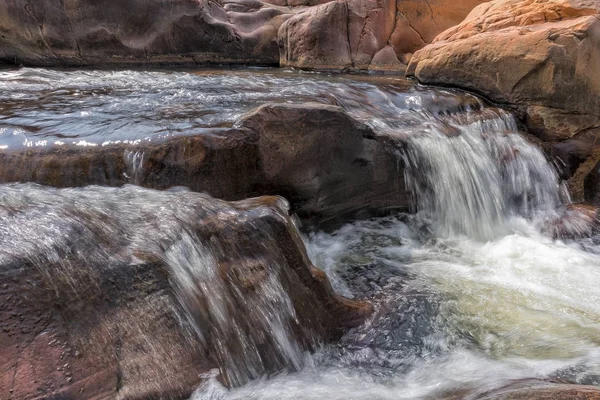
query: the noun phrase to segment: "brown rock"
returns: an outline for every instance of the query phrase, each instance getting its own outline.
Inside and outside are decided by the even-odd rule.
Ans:
[[[240,126],[259,133],[259,149],[263,169],[270,192],[282,195],[288,199],[301,216],[319,216],[320,221],[348,216],[355,217],[383,210],[408,206],[403,174],[399,170],[396,156],[388,152],[383,138],[376,137],[370,128],[352,118],[339,107],[312,103],[306,103],[301,105],[279,104],[265,104],[242,118]]]
[[[479,400],[573,400],[596,400],[600,399],[600,388],[591,386],[538,382],[528,383],[518,383],[487,393],[475,398]]]
[[[556,239],[574,239],[586,237],[590,237],[593,233],[598,232],[600,211],[597,207],[590,204],[579,203],[569,205],[565,210],[559,211],[561,213],[553,217],[548,218],[541,227],[542,232],[550,235]]]
[[[600,146],[594,150],[586,161],[580,164],[573,176],[569,179],[568,183],[571,194],[574,201],[586,201],[596,204],[600,204],[600,148]]]
[[[531,132],[550,144],[546,146],[550,154],[559,158],[557,164],[563,168],[563,176],[569,179],[600,144],[600,52],[600,2],[596,0],[495,0],[475,8],[464,22],[440,34],[432,44],[414,54],[406,75],[414,76],[423,83],[450,85],[475,91],[498,103],[504,103],[516,108]],[[574,195],[579,200],[583,200],[583,184],[571,184],[580,188]],[[585,178],[580,174],[572,180],[582,183]]]
[[[460,22],[475,5],[480,4],[486,0],[466,0],[451,2],[444,0],[415,1],[393,0],[338,0],[311,8],[292,17],[281,26],[279,33],[280,65],[307,69],[362,70],[403,72],[404,68],[400,61],[407,61],[411,54],[431,41],[438,33]]]
[[[291,325],[291,337],[304,348],[311,348],[315,342],[335,339],[348,327],[360,322],[371,310],[370,304],[348,300],[335,295],[323,274],[311,265],[296,227],[287,215],[284,201],[278,198],[264,198],[228,203],[192,192],[169,193],[137,189],[90,188],[78,191],[49,189],[23,185],[2,191],[5,201],[0,207],[0,219],[6,228],[1,237],[3,251],[0,260],[0,347],[0,398],[7,399],[60,398],[69,399],[108,399],[187,398],[200,381],[199,374],[217,366],[223,371],[222,379],[233,383],[232,364],[252,363],[253,369],[262,373],[287,367],[272,337],[262,329],[260,317],[261,291],[269,289],[269,296],[281,295],[289,299],[295,317],[282,323]],[[227,307],[228,321],[234,321],[241,330],[234,332],[225,331],[209,301]],[[245,354],[239,343],[258,344],[259,360],[253,359],[253,350]],[[212,261],[223,268],[223,273],[212,278],[205,274]],[[253,277],[252,286],[241,286],[236,276]],[[193,247],[185,247],[184,231],[196,238]],[[214,261],[193,259],[195,252],[205,257],[206,250]],[[200,262],[186,271],[185,260]]]
[[[586,130],[600,126],[600,79],[597,73],[600,68],[600,2],[593,0],[524,0],[496,0],[476,7],[464,22],[440,34],[433,43],[415,54],[411,60],[408,73],[425,83],[451,85],[476,91],[497,102],[511,104],[520,111],[532,132],[549,141],[566,139]]]
[[[394,208],[405,208],[409,205],[405,189],[403,175],[399,170],[396,158],[368,127],[356,121],[338,107],[311,103],[301,105],[267,104],[248,114],[237,123],[239,128],[216,131],[212,134],[174,138],[162,143],[146,143],[133,147],[121,144],[93,147],[75,147],[69,146],[30,150],[0,152],[0,183],[17,182],[32,182],[57,187],[85,186],[90,184],[114,186],[132,183],[151,188],[166,189],[175,186],[185,186],[195,192],[205,191],[216,197],[228,200],[237,200],[267,193],[282,195],[291,201],[293,211],[311,222],[332,222],[346,217],[367,216]]]
[[[55,187],[76,187],[94,184],[99,185],[118,186],[128,183],[132,183],[156,189],[165,189],[175,186],[185,186],[194,191],[206,191],[217,197],[233,200],[238,200],[255,194],[261,181],[260,159],[257,146],[258,136],[252,131],[241,129],[230,129],[216,132],[214,134],[175,138],[162,143],[145,144],[135,147],[120,144],[94,147],[67,146],[18,151],[5,151],[0,154],[0,182],[32,182]]]
[[[318,69],[345,69],[352,66],[352,61],[348,39],[348,7],[346,2],[334,1],[308,10],[289,19],[280,27],[278,39],[280,50],[280,65],[303,68],[308,67]]]
[[[79,65],[141,64],[192,65],[210,63],[221,63],[278,64],[279,52],[277,44],[277,31],[282,22],[295,11],[288,7],[280,7],[255,0],[232,1],[162,0],[138,0],[125,2],[117,0],[75,0],[71,1],[45,0],[30,2],[24,0],[10,1],[2,0],[0,4],[0,62],[40,66]]]

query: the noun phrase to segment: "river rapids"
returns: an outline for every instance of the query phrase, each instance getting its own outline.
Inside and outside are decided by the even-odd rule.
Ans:
[[[88,71],[19,69],[0,71],[0,147],[6,150],[51,146],[101,146],[105,144],[163,140],[172,136],[205,134],[232,125],[239,116],[265,102],[299,103],[309,101],[338,105],[388,139],[390,151],[397,155],[400,174],[404,174],[413,202],[412,212],[353,222],[330,231],[305,232],[304,240],[313,263],[326,272],[337,292],[350,298],[370,300],[376,310],[364,324],[351,330],[336,344],[321,346],[313,353],[302,353],[289,335],[285,320],[293,313],[281,288],[271,282],[261,298],[249,306],[248,313],[256,313],[256,325],[273,338],[289,368],[271,376],[247,370],[254,360],[231,360],[239,385],[231,389],[223,385],[216,370],[208,374],[192,396],[193,400],[266,399],[434,399],[458,393],[480,393],[519,379],[549,379],[600,386],[600,241],[590,232],[582,232],[575,217],[568,228],[580,234],[577,239],[557,238],[549,227],[553,221],[569,212],[570,199],[555,170],[538,147],[521,132],[513,114],[487,105],[473,96],[448,89],[426,88],[397,78],[358,76],[332,76],[265,69],[216,71]],[[0,202],[29,202],[38,212],[30,222],[2,217],[0,233],[17,228],[6,224],[44,223],[41,212],[63,210],[50,205],[73,201],[94,212],[125,216],[136,224],[135,209],[165,213],[155,228],[167,234],[179,220],[165,217],[168,213],[151,205],[166,196],[191,196],[187,191],[158,194],[139,188],[112,189],[98,187],[43,194],[47,189],[32,185],[5,185]],[[186,237],[171,244],[164,254],[184,295],[191,277],[207,282],[200,290],[212,291],[219,300],[219,287],[211,283],[210,250]],[[210,305],[224,325],[215,332],[243,335],[215,304]],[[133,183],[143,155],[133,150],[124,155],[131,165]],[[278,316],[271,320],[260,320],[266,315]],[[139,238],[144,243],[153,243],[151,238]]]

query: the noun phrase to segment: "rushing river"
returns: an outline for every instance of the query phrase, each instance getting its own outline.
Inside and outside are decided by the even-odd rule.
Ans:
[[[199,72],[61,71],[23,69],[0,71],[0,146],[15,150],[23,146],[84,145],[158,139],[176,135],[202,134],[232,125],[238,116],[267,101],[288,102],[314,101],[339,105],[380,133],[403,138],[393,150],[403,165],[414,199],[415,213],[350,223],[333,232],[308,232],[305,239],[313,262],[328,273],[336,291],[351,298],[372,300],[376,311],[365,324],[348,332],[339,343],[324,347],[300,361],[294,343],[279,336],[280,346],[287,347],[294,371],[259,378],[231,390],[221,385],[215,373],[209,374],[193,396],[193,400],[262,399],[399,399],[439,398],[456,393],[485,391],[518,379],[539,378],[600,386],[600,243],[588,233],[580,239],[555,239],[549,227],[570,203],[554,169],[539,150],[520,135],[512,114],[486,107],[474,97],[449,90],[417,87],[398,78],[331,76],[267,70],[203,71]],[[101,210],[112,199],[128,198],[127,215],[159,196],[129,189],[124,193],[112,189],[96,188],[67,196],[82,201],[93,193],[93,206]],[[165,254],[175,269],[185,266],[187,273],[195,268],[189,257],[201,258],[197,244],[190,249]],[[29,202],[42,201],[41,189],[10,186]],[[580,230],[575,217],[570,228]]]

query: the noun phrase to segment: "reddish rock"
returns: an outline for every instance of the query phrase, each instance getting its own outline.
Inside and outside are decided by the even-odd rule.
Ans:
[[[37,66],[135,64],[193,65],[211,63],[277,64],[279,57],[277,42],[277,31],[282,22],[295,11],[288,7],[283,7],[254,0],[235,1],[231,0],[214,1],[180,0],[137,0],[133,1],[105,0],[101,1],[83,0],[66,1],[56,0],[41,0],[33,2],[18,1],[0,1],[0,61]]]
[[[281,51],[280,65],[309,69],[362,70],[403,72],[410,55],[431,41],[437,34],[461,21],[476,6],[485,0],[466,0],[451,2],[444,0],[414,1],[394,0],[338,0],[308,9],[293,16],[281,26],[279,33],[279,44]]]
[[[600,143],[600,76],[597,72],[600,68],[600,2],[593,0],[496,0],[477,6],[462,23],[440,34],[433,43],[415,53],[406,73],[424,83],[450,85],[481,93],[496,102],[515,107],[531,132],[550,144],[550,153],[559,157],[568,178]]]
[[[271,336],[261,329],[261,320],[254,315],[262,303],[251,302],[273,279],[270,296],[281,295],[288,299],[294,312],[285,322],[293,327],[290,336],[308,350],[314,343],[338,338],[345,329],[358,323],[371,312],[370,304],[342,299],[334,293],[323,274],[312,266],[297,229],[288,216],[281,198],[264,198],[228,203],[192,192],[168,193],[137,189],[90,188],[78,191],[57,190],[22,185],[4,190],[0,213],[3,229],[0,262],[0,399],[108,399],[187,398],[200,381],[200,374],[217,366],[221,367],[223,380],[228,381],[230,364],[221,357],[223,345],[236,363],[252,362],[255,370],[264,373],[285,367]],[[192,262],[197,247],[179,249],[180,230],[195,236],[222,269],[222,274],[205,280],[203,272],[212,267],[198,259],[187,275],[174,266],[186,268],[174,254]],[[224,333],[214,309],[208,306],[209,301],[218,302],[228,309],[228,318],[245,330]],[[259,343],[260,362],[252,359],[253,352],[245,353],[235,343],[244,334],[248,343]],[[241,287],[239,277],[254,284]],[[209,284],[209,291],[194,284]],[[199,328],[204,334],[203,339],[196,333]],[[181,287],[182,278],[189,287]]]
[[[17,182],[32,182],[55,187],[71,187],[91,185],[119,186],[128,183],[159,189],[167,189],[174,186],[185,186],[193,191],[210,193],[214,197],[230,200],[237,200],[263,194],[276,194],[284,196],[291,201],[293,211],[307,220],[322,222],[338,220],[348,217],[367,216],[395,208],[407,208],[409,204],[405,189],[403,175],[399,169],[396,157],[387,151],[387,146],[366,126],[353,119],[339,107],[310,103],[301,105],[267,104],[248,114],[237,123],[239,128],[222,130],[203,135],[173,138],[161,143],[146,143],[135,146],[116,144],[94,147],[74,147],[70,146],[0,152],[0,183]]]

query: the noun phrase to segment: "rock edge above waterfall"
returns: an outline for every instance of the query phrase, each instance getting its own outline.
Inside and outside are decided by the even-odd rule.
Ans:
[[[227,200],[235,200],[267,194],[274,194],[286,197],[292,205],[292,211],[309,223],[341,222],[347,218],[365,217],[384,213],[392,209],[408,209],[409,203],[402,173],[395,155],[389,152],[385,143],[368,127],[352,118],[339,107],[313,103],[298,104],[266,104],[242,117],[233,128],[217,131],[213,134],[173,138],[161,143],[151,143],[135,146],[120,144],[92,147],[70,146],[0,152],[0,182],[32,182],[57,187],[72,187],[90,185],[120,186],[126,183],[135,183],[148,188],[165,189],[175,186],[185,186],[194,191],[205,191],[215,197]]]
[[[594,200],[595,192],[583,193],[585,174],[593,170],[586,165],[587,171],[577,171],[599,146],[600,126],[600,35],[600,2],[596,0],[555,0],[547,1],[525,0],[495,0],[476,7],[462,23],[442,33],[429,45],[414,54],[406,74],[415,77],[422,83],[457,87],[477,92],[494,101],[514,108],[530,131],[544,141],[550,155],[559,157],[564,177],[579,175],[571,186],[577,186],[577,200]]]
[[[0,215],[5,225],[22,215],[29,215],[31,225],[39,218],[40,227],[26,225],[2,235],[3,251],[0,261],[0,349],[0,363],[3,373],[0,378],[0,397],[19,399],[56,398],[187,398],[200,381],[199,374],[222,364],[214,342],[219,333],[217,315],[211,314],[208,305],[227,297],[229,317],[240,325],[256,323],[240,308],[234,307],[238,290],[250,299],[272,278],[291,303],[294,313],[288,322],[300,345],[309,349],[317,343],[335,340],[346,329],[357,324],[372,311],[370,304],[340,298],[332,290],[324,274],[311,264],[297,229],[288,216],[283,198],[265,197],[229,203],[191,192],[167,193],[132,187],[123,188],[50,189],[32,185],[15,185],[4,190],[0,204]],[[175,275],[169,250],[187,232],[207,245],[218,268],[216,277],[227,293],[215,293],[215,298],[206,297],[207,291],[186,289],[177,284],[194,284]],[[275,347],[269,347],[269,338],[254,337],[265,333],[258,330],[245,330],[249,341],[261,341],[262,365],[253,365],[264,373],[283,368]],[[234,359],[245,356],[231,338],[221,337]],[[35,236],[48,245],[29,246],[25,241]],[[200,326],[208,340],[200,341],[194,330]],[[60,231],[44,238],[53,225]],[[23,194],[31,202],[19,205]],[[208,265],[197,265],[199,272]],[[62,257],[55,260],[54,252]]]

